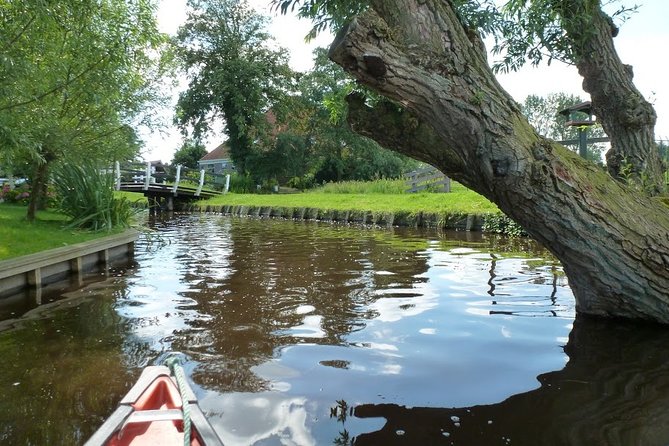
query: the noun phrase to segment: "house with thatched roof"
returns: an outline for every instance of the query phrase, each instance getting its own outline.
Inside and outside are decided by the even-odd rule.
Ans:
[[[198,161],[198,168],[217,174],[229,173],[235,170],[233,163],[230,156],[230,148],[227,143],[223,143],[207,154]]]

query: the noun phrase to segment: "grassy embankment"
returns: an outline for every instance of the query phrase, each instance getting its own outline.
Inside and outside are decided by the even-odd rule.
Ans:
[[[236,194],[232,193],[195,203],[201,207],[212,206],[261,206],[303,208],[397,213],[402,212],[412,214],[423,212],[438,214],[446,213],[455,214],[496,214],[500,212],[495,205],[483,197],[453,181],[451,193],[404,193],[404,181],[379,181],[368,183],[351,182],[327,185],[316,190],[293,194]]]
[[[199,207],[214,206],[282,207],[379,212],[395,212],[415,213],[422,212],[464,214],[498,214],[499,210],[493,203],[476,193],[453,181],[451,194],[425,192],[413,194],[404,192],[405,187],[404,180],[378,180],[371,182],[359,182],[329,183],[322,187],[304,192],[287,194],[258,194],[230,193],[194,203]],[[147,202],[141,193],[125,192],[116,192],[117,196],[124,196],[131,201]]]
[[[232,193],[196,203],[201,206],[240,206],[300,208],[315,208],[319,209],[361,211],[381,213],[404,213],[415,214],[421,212],[427,212],[437,214],[499,214],[497,207],[486,199],[458,184],[453,182],[451,193],[427,193],[409,194],[403,192],[403,181],[389,181],[381,180],[369,183],[353,182],[326,185],[313,191],[291,194],[236,194]],[[76,230],[65,230],[66,219],[64,215],[51,211],[40,211],[35,222],[29,225],[25,220],[26,206],[0,204],[0,260],[38,252],[44,250],[77,243],[108,235],[106,232],[91,232]],[[125,196],[131,201],[147,199],[139,193],[117,192],[117,196]]]
[[[125,229],[120,228],[111,232],[95,232],[63,229],[68,220],[65,215],[51,211],[39,211],[36,220],[32,223],[28,223],[26,219],[27,210],[25,206],[5,204],[3,202],[0,206],[0,260],[11,258],[78,243],[120,232]]]

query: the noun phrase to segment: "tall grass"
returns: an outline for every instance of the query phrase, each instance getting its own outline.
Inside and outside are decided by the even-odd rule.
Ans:
[[[405,193],[406,188],[405,180],[399,179],[380,179],[372,181],[350,181],[334,183],[328,183],[309,192],[314,193],[345,194],[401,194]]]
[[[126,197],[115,197],[114,192],[114,179],[112,175],[100,169],[93,162],[83,162],[79,164],[73,164],[67,163],[60,166],[54,172],[55,185],[58,198],[58,209],[72,220],[68,227],[73,227],[98,231],[110,231],[115,227],[128,227],[132,220],[133,215],[137,212]]]

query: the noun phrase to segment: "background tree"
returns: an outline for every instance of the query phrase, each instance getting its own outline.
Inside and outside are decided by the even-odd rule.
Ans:
[[[271,38],[265,30],[266,20],[251,9],[245,1],[227,0],[188,0],[189,9],[187,21],[179,30],[177,36],[180,58],[190,80],[188,89],[179,96],[175,121],[185,131],[191,129],[194,136],[198,138],[212,130],[214,122],[223,122],[229,140],[231,157],[239,172],[246,173],[250,168],[250,161],[258,157],[260,151],[273,143],[271,124],[267,120],[266,114],[292,87],[294,74],[288,65],[288,57],[285,49],[275,49]]]
[[[171,164],[174,165],[181,165],[189,168],[198,169],[198,161],[207,154],[207,150],[200,141],[186,138],[180,148],[174,154]]]
[[[496,40],[492,51],[502,57],[493,66],[495,72],[516,70],[525,64],[556,60],[575,65],[584,79],[583,88],[591,97],[594,114],[600,118],[602,127],[611,140],[611,149],[606,153],[608,171],[617,179],[621,168],[626,171],[625,180],[633,179],[651,193],[656,194],[663,189],[661,166],[654,140],[655,110],[633,84],[633,68],[622,63],[615,50],[613,39],[619,33],[614,19],[625,20],[637,6],[621,6],[610,16],[603,12],[600,0],[506,0],[500,10],[497,0],[454,0],[452,6],[462,24],[477,34],[472,36],[475,45],[483,45],[480,37],[491,36]],[[311,35],[330,26],[337,30],[375,3],[357,0],[271,0],[276,8],[285,13],[296,9],[299,16],[313,19],[314,24]],[[610,10],[619,0],[605,1]]]
[[[600,0],[508,0],[503,9],[495,50],[505,55],[497,69],[515,69],[529,60],[535,64],[546,59],[550,61],[556,59],[575,65],[583,78],[583,89],[590,94],[594,114],[598,117],[604,130],[611,138],[611,148],[606,155],[608,169],[612,176],[619,178],[622,170],[628,172],[623,176],[630,179],[630,174],[651,193],[657,193],[663,189],[663,182],[660,161],[654,139],[656,115],[652,106],[641,94],[633,83],[633,71],[631,66],[623,64],[616,52],[613,39],[619,33],[614,19],[625,17],[638,6],[627,7],[622,6],[610,16],[602,11]],[[619,1],[606,2],[608,7]]]
[[[148,118],[142,114],[147,104],[157,98],[151,82],[162,74],[162,66],[155,55],[166,39],[157,31],[154,17],[155,5],[147,0],[67,1],[47,4],[36,0],[3,4],[0,16],[0,40],[4,45],[0,71],[0,140],[2,161],[14,164],[28,163],[32,191],[27,218],[33,219],[47,183],[50,165],[68,158],[75,160],[85,158],[107,163],[130,156],[138,151],[140,144],[133,127]]]
[[[578,128],[573,126],[566,126],[568,118],[558,112],[584,102],[581,97],[560,92],[562,93],[552,93],[544,97],[533,95],[527,96],[521,107],[524,114],[540,135],[557,141],[578,140]],[[586,159],[598,163],[602,163],[602,156],[605,146],[601,143],[589,143],[587,149]],[[607,137],[600,125],[596,124],[587,128],[587,138]],[[587,114],[581,112],[579,118],[584,120],[588,118]],[[578,145],[573,145],[568,147],[578,152]]]
[[[556,143],[535,133],[515,101],[500,87],[487,61],[487,55],[475,22],[470,22],[456,6],[471,6],[477,2],[447,2],[435,0],[369,0],[367,10],[356,15],[338,33],[328,55],[364,85],[388,99],[371,103],[362,95],[349,96],[349,121],[355,130],[388,147],[434,165],[447,174],[491,200],[559,258],[569,278],[579,312],[595,315],[645,319],[669,323],[669,214],[666,208],[635,188],[614,180],[598,167]],[[592,64],[593,71],[581,70],[588,84],[603,76],[597,87],[608,88],[607,106],[595,111],[602,121],[629,111],[629,75],[623,83],[611,81],[619,72],[630,72],[609,51],[613,51],[611,27],[596,0],[573,0],[574,8],[590,26],[575,49],[586,64]],[[613,138],[614,131],[632,146],[644,145],[648,133],[621,124],[603,128]],[[315,12],[341,16],[342,8],[351,3],[343,0],[305,1]],[[641,127],[648,128],[642,113]]]
[[[326,49],[319,48],[314,51],[314,68],[301,77],[298,84],[299,96],[309,111],[304,133],[312,147],[313,177],[316,182],[352,180],[371,180],[377,178],[397,178],[415,167],[417,163],[406,156],[385,149],[372,140],[353,132],[346,121],[347,111],[346,96],[358,88],[354,80],[339,67],[328,59]]]

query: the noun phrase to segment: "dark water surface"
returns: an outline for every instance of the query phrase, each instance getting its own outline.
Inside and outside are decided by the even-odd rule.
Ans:
[[[203,408],[226,445],[669,445],[669,329],[575,319],[573,297],[558,263],[529,240],[514,241],[468,233],[444,233],[354,228],[311,223],[202,216],[178,216],[154,223],[161,236],[139,241],[135,263],[80,291],[65,293],[58,302],[40,306],[18,321],[0,323],[0,392],[0,444],[23,445],[82,444],[112,411],[145,366],[159,363],[169,351],[179,351],[188,358],[184,366]]]

